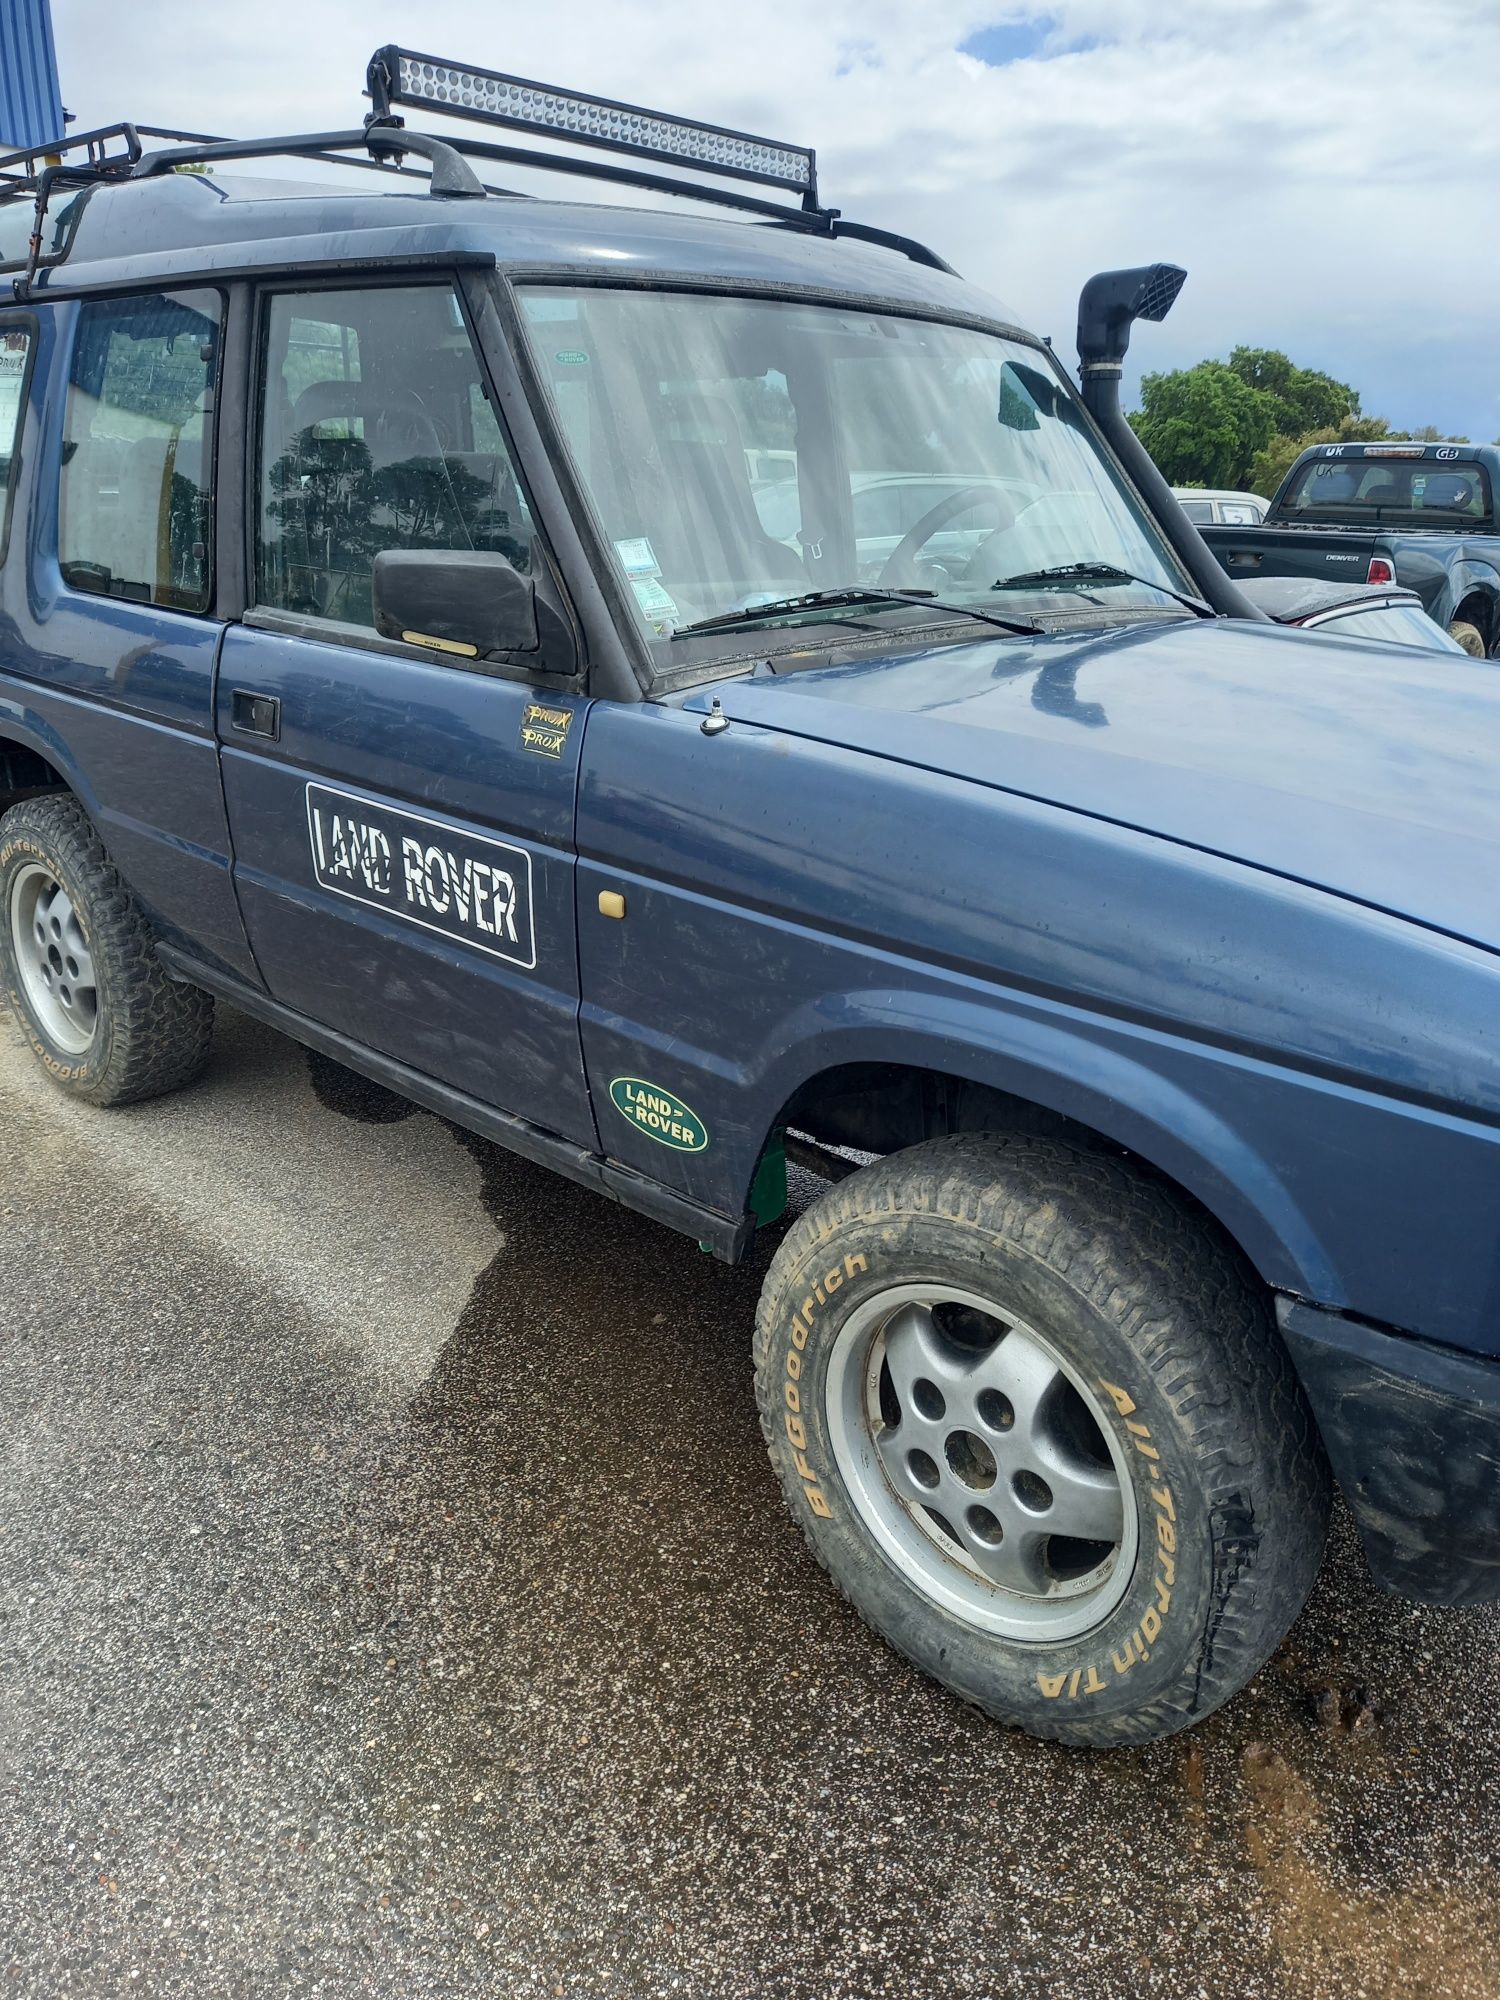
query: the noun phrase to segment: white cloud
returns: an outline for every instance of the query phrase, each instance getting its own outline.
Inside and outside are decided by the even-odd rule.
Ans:
[[[1490,437],[1500,430],[1500,382],[1492,359],[1500,286],[1485,227],[1500,140],[1476,83],[1500,65],[1500,8],[1484,0],[1059,0],[1033,9],[1010,0],[825,0],[817,7],[780,0],[576,0],[566,9],[499,8],[491,1],[299,0],[210,9],[197,0],[53,0],[65,100],[86,125],[121,116],[249,134],[359,122],[364,60],[387,39],[817,145],[825,198],[857,216],[920,236],[1070,354],[1077,286],[1094,268],[1166,257],[1187,266],[1191,281],[1166,325],[1139,330],[1131,360],[1147,367],[1180,365],[1240,342],[1275,346],[1357,383],[1368,410]],[[1029,19],[1048,28],[1038,56],[995,69],[957,51],[977,29]]]

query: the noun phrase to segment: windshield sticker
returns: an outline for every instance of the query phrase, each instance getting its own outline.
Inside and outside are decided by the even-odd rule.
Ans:
[[[523,750],[554,759],[560,758],[572,723],[574,710],[531,703],[523,709],[520,727],[520,745]]]
[[[590,358],[586,351],[574,349],[557,350],[554,358],[558,364],[566,366],[575,366],[586,365]]]
[[[537,963],[532,904],[531,858],[524,849],[363,798],[309,783],[305,803],[316,882],[329,891],[530,970]]]
[[[675,623],[678,613],[677,603],[656,578],[636,576],[630,579],[632,589],[641,610],[659,631]]]
[[[648,537],[616,540],[614,546],[627,576],[660,576],[660,568]]]
[[[609,1092],[612,1103],[622,1116],[648,1136],[673,1149],[688,1152],[702,1152],[710,1143],[706,1125],[674,1094],[636,1077],[626,1076],[613,1079]]]

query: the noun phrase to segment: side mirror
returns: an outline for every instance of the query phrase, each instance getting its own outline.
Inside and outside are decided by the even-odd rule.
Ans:
[[[539,644],[536,585],[499,552],[446,550],[385,550],[374,556],[373,595],[376,628],[382,636],[468,658],[502,654],[538,654]]]
[[[1077,339],[1080,360],[1084,367],[1121,364],[1128,347],[1131,327],[1139,317],[1158,322],[1165,318],[1188,276],[1183,268],[1160,262],[1151,266],[1099,273],[1087,281],[1080,294]]]

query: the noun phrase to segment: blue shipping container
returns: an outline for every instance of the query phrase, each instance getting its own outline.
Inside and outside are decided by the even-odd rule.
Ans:
[[[0,0],[0,146],[32,147],[62,135],[63,119],[49,0]]]

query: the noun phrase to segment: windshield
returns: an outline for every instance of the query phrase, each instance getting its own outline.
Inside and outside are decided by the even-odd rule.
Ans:
[[[1075,403],[1037,350],[981,331],[831,307],[655,292],[549,288],[521,292],[531,338],[568,444],[646,632],[666,643],[699,621],[812,593],[865,588],[930,592],[944,603],[1018,617],[1041,611],[1180,614],[1160,591],[1190,589],[1136,504],[1098,453]],[[1013,577],[1075,563],[1107,565],[1136,579],[1065,578],[1000,590]],[[839,618],[930,618],[920,606],[840,606]],[[768,612],[757,624],[803,622],[836,614],[817,605]]]
[[[1326,516],[1344,521],[1379,521],[1403,516],[1445,526],[1459,526],[1487,518],[1491,507],[1485,470],[1474,462],[1445,463],[1430,458],[1367,455],[1356,458],[1325,457],[1310,461],[1296,478],[1280,508],[1280,515]]]

